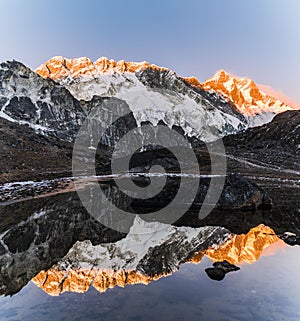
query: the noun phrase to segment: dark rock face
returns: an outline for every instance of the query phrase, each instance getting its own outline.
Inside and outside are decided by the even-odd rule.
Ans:
[[[28,97],[24,97],[20,96],[22,97],[13,97],[6,106],[5,109],[6,113],[14,119],[19,120],[25,120],[29,121],[35,118],[37,118],[37,112],[36,107]]]
[[[248,129],[244,132],[239,134],[226,137],[223,139],[226,146],[236,146],[247,147],[251,149],[260,149],[277,148],[278,146],[290,148],[299,155],[300,151],[300,146],[299,148],[300,140],[300,110],[293,110],[278,114],[274,118],[271,122],[262,126]]]
[[[213,280],[219,281],[223,280],[225,276],[227,273],[240,270],[240,268],[232,264],[225,260],[221,262],[214,262],[213,264],[213,268],[209,268],[205,269],[205,271],[209,277],[210,278]]]
[[[272,200],[268,194],[256,184],[251,182],[247,179],[241,175],[237,174],[230,174],[227,178],[219,203],[225,210],[226,206],[229,209],[235,208],[244,209],[253,209],[262,208],[267,209],[272,207]]]
[[[26,124],[38,131],[44,134],[50,135],[62,140],[72,141],[82,121],[85,117],[85,112],[78,101],[72,96],[68,90],[49,79],[44,79],[19,62],[13,61],[0,64],[0,107],[3,114],[20,124]]]
[[[109,98],[105,98],[94,96],[92,100],[87,103],[83,103],[89,111],[89,119],[86,128],[89,132],[86,137],[94,148],[101,147],[107,148],[112,147],[129,131],[137,127],[136,121],[128,105],[125,101],[113,97]],[[119,117],[119,115],[124,115],[123,117]]]

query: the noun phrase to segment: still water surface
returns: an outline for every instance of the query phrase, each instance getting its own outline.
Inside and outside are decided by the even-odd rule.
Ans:
[[[85,294],[71,293],[64,293],[57,297],[50,296],[30,281],[19,293],[11,297],[0,297],[0,321],[65,320],[136,320],[224,320],[260,320],[264,321],[279,320],[293,321],[300,320],[300,247],[283,246],[275,251],[265,251],[258,261],[252,264],[242,264],[239,271],[227,274],[223,281],[217,282],[208,278],[204,270],[213,263],[205,256],[199,264],[188,263],[181,266],[179,270],[170,276],[164,277],[147,285],[128,285],[123,288],[116,287],[108,290],[104,293],[99,293],[92,286]]]

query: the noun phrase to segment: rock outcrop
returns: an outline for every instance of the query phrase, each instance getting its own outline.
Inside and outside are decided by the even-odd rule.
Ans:
[[[16,123],[20,125],[26,125],[32,128],[37,132],[46,135],[55,136],[56,138],[68,141],[72,141],[86,115],[79,103],[70,93],[66,88],[57,84],[50,79],[44,79],[22,64],[16,61],[0,63],[0,117]]]

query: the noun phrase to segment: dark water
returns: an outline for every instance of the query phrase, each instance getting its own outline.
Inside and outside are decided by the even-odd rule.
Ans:
[[[84,294],[65,293],[58,297],[50,297],[31,282],[17,294],[12,297],[0,297],[1,321],[26,320],[156,320],[280,320],[294,321],[300,320],[300,248],[287,246],[278,250],[275,254],[261,257],[255,264],[243,264],[240,271],[230,274],[221,282],[216,282],[209,279],[203,270],[212,264],[206,257],[198,264],[184,264],[179,271],[170,276],[162,278],[147,285],[128,285],[124,288],[115,287],[102,294],[92,288]]]
[[[65,320],[173,320],[202,320],[223,321],[232,320],[293,321],[300,320],[300,278],[299,215],[299,187],[280,189],[276,186],[274,199],[279,200],[273,211],[241,212],[213,213],[202,221],[197,221],[190,216],[178,223],[176,228],[180,229],[189,226],[200,229],[206,226],[218,226],[221,230],[201,239],[200,245],[190,247],[191,241],[181,242],[180,237],[170,248],[168,239],[154,252],[149,251],[145,265],[152,267],[148,275],[157,273],[163,276],[147,285],[138,284],[126,285],[123,289],[117,286],[102,293],[98,292],[92,285],[86,293],[65,292],[57,296],[50,296],[31,281],[40,271],[46,271],[60,262],[77,241],[90,240],[94,246],[101,244],[114,244],[123,240],[126,235],[107,229],[85,211],[75,192],[66,192],[0,206],[0,321]],[[241,270],[230,273],[220,282],[211,280],[204,270],[212,266],[212,262],[205,255],[199,264],[187,263],[189,257],[200,250],[205,251],[211,244],[222,245],[227,232],[237,235],[245,234],[260,224],[267,226],[279,237],[284,239],[285,232],[290,232],[291,238],[284,243],[281,239],[266,248],[252,264],[243,263],[238,265]],[[173,258],[172,253],[178,253],[176,266],[180,269],[171,273],[170,268]],[[254,232],[252,243],[258,247],[261,240]],[[285,243],[295,243],[291,246]],[[186,250],[181,252],[182,246]]]

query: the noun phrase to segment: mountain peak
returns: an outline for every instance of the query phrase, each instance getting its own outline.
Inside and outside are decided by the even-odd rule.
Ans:
[[[54,80],[59,80],[70,77],[71,78],[91,77],[95,78],[103,74],[108,73],[114,73],[135,72],[144,69],[151,68],[157,70],[168,70],[167,68],[156,66],[158,65],[151,64],[145,61],[141,62],[127,62],[123,60],[116,61],[112,59],[108,59],[107,57],[101,57],[94,62],[92,62],[89,58],[85,57],[75,58],[71,59],[65,58],[61,56],[55,56],[43,64],[34,71],[44,78],[50,78]]]
[[[200,82],[196,77],[192,76],[190,77],[182,77],[183,80],[192,86],[198,89],[202,88],[202,84]]]
[[[241,77],[233,76],[223,70],[220,70],[211,78],[205,81],[202,85],[205,90],[214,90],[220,94],[236,106],[239,112],[245,115],[252,116],[260,115],[264,113],[275,114],[283,112],[287,110],[291,110],[292,108],[281,101],[270,96],[260,90],[253,80],[246,77]]]
[[[226,70],[220,69],[222,70],[217,71],[211,79],[211,80],[220,81],[225,81],[231,78],[233,78],[230,74],[225,71]]]

